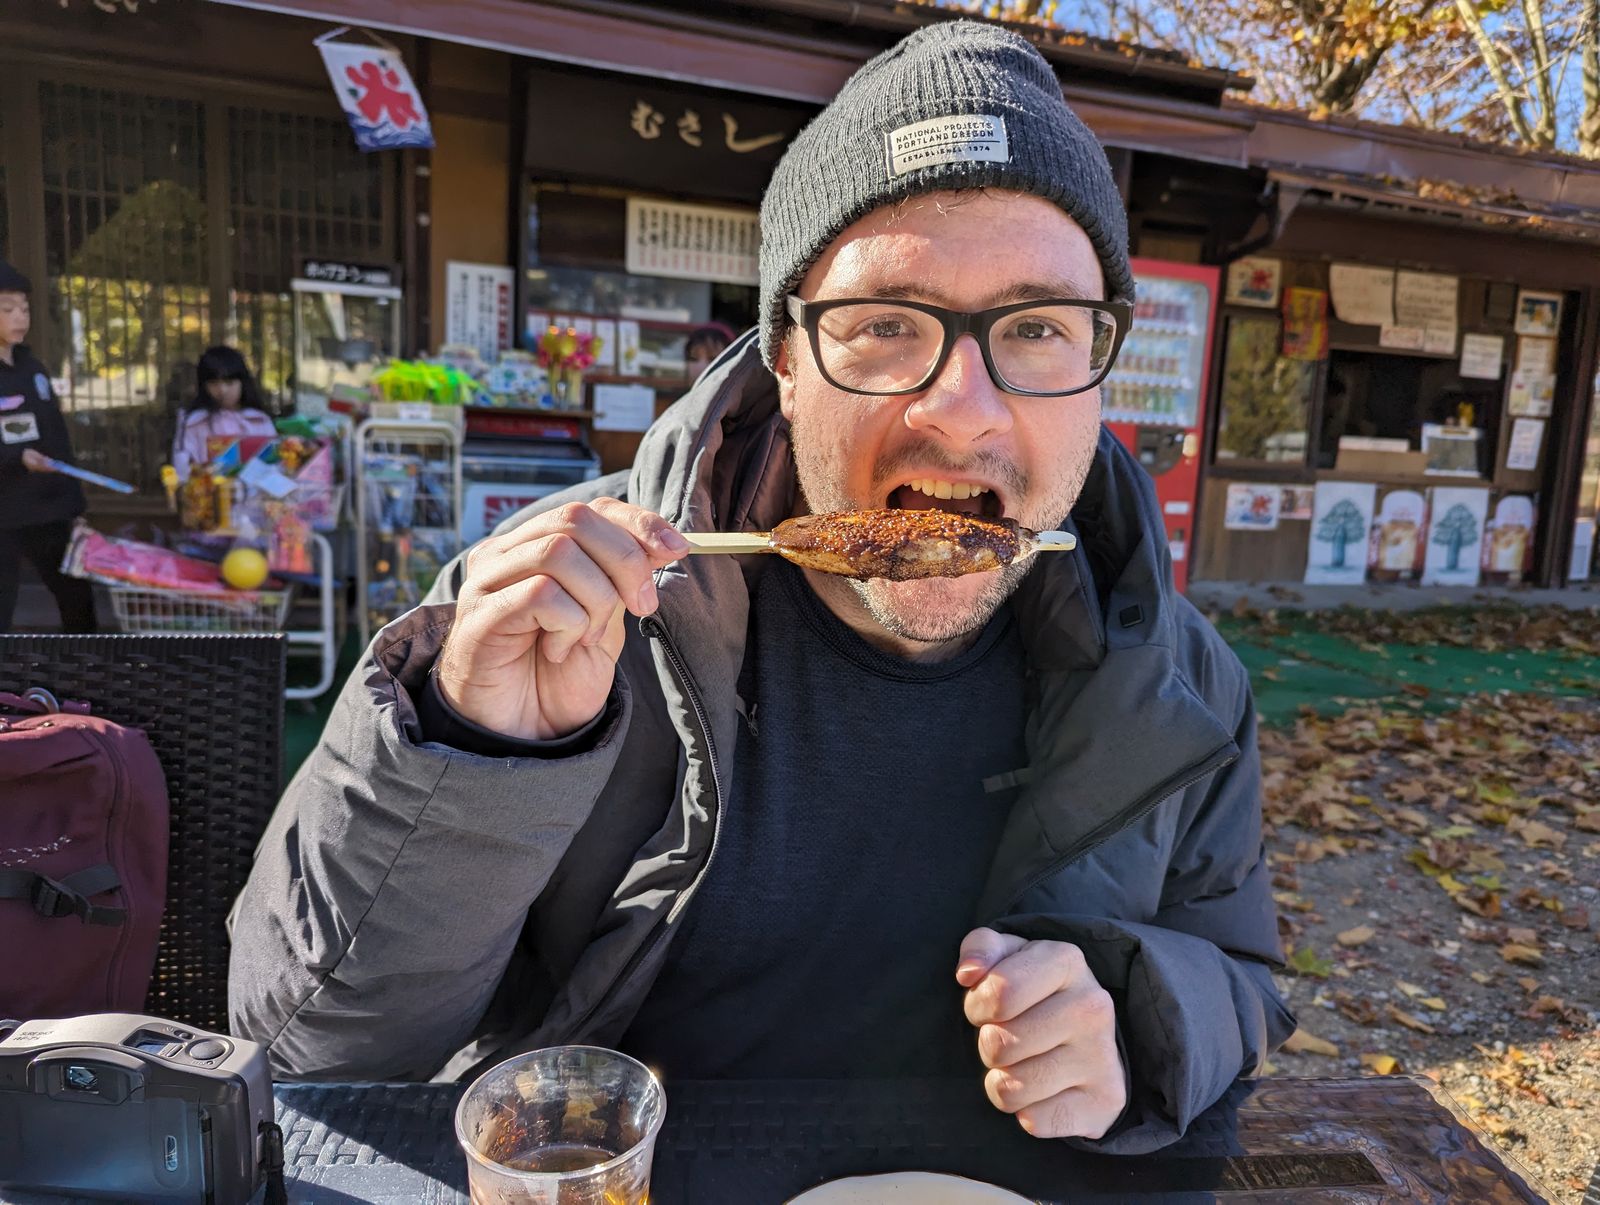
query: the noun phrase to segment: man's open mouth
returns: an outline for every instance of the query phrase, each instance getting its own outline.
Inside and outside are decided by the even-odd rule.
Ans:
[[[913,510],[936,509],[998,519],[1004,514],[1004,505],[996,490],[989,484],[965,480],[926,477],[913,479],[890,492],[885,504],[888,508]]]

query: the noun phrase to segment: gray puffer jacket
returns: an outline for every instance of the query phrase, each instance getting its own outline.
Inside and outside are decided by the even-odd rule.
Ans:
[[[542,758],[489,758],[425,742],[415,706],[452,620],[459,563],[443,574],[429,602],[381,631],[341,694],[319,746],[292,782],[270,826],[232,920],[231,1018],[235,1032],[271,1044],[275,1073],[288,1079],[457,1078],[520,1049],[566,1042],[616,1043],[649,991],[674,931],[714,855],[735,745],[736,692],[757,558],[696,557],[659,573],[659,612],[629,633],[604,721],[581,748]],[[1151,482],[1119,444],[1103,433],[1093,473],[1071,519],[1085,552],[1040,559],[1014,599],[1029,664],[1028,767],[973,919],[1027,937],[1075,942],[1115,1001],[1133,1089],[1131,1109],[1100,1148],[1135,1153],[1171,1142],[1240,1075],[1250,1075],[1294,1027],[1268,973],[1281,954],[1263,849],[1254,708],[1245,672],[1214,631],[1175,590]],[[793,469],[773,381],[746,336],[648,434],[632,471],[544,501],[541,507],[617,493],[691,531],[766,529],[791,513]]]

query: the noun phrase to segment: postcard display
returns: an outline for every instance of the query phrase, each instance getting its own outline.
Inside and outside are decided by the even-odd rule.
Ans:
[[[1537,511],[1532,496],[1500,493],[1485,488],[1436,486],[1425,490],[1406,487],[1381,487],[1372,483],[1326,482],[1317,484],[1308,540],[1306,583],[1353,585],[1363,582],[1419,582],[1431,586],[1518,585],[1532,570]],[[1264,507],[1242,492],[1229,498],[1230,526],[1237,530],[1270,530]],[[1286,504],[1272,513],[1271,526],[1290,514]]]

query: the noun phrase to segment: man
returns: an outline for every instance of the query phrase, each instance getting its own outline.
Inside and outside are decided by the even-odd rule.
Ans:
[[[73,463],[67,427],[53,395],[47,368],[23,345],[31,325],[29,281],[11,265],[0,261],[0,633],[10,630],[18,597],[22,560],[27,558],[57,602],[63,631],[92,633],[96,627],[92,589],[87,582],[61,574],[60,565],[71,534],[73,520],[86,509],[80,483],[51,469],[50,459]]]
[[[573,1041],[618,1045],[678,1076],[972,1075],[1028,1131],[1132,1153],[1168,1143],[1293,1028],[1268,974],[1279,947],[1261,841],[1253,708],[1245,674],[1213,632],[1174,591],[1153,490],[1137,464],[1100,429],[1097,384],[1109,368],[1133,292],[1122,209],[1102,150],[1064,103],[1052,72],[1025,40],[992,26],[961,22],[924,28],[862,69],[785,154],[762,204],[761,324],[649,433],[631,475],[553,500],[469,552],[422,607],[381,633],[275,818],[235,915],[232,1012],[236,1032],[271,1041],[279,1074],[314,1077],[462,1075],[522,1049]],[[888,506],[965,509],[1078,532],[1086,551],[953,580],[858,583],[804,572],[775,557],[683,557],[682,531],[765,530],[793,513]]]

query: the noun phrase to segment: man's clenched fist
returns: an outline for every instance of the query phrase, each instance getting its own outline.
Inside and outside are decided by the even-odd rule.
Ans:
[[[1114,1003],[1095,979],[1078,947],[1069,943],[1026,940],[981,927],[968,934],[962,945],[955,979],[965,989],[965,1015],[978,1030],[978,1050],[988,1070],[985,1079],[986,1092],[996,1108],[1015,1115],[1024,1130],[1037,1137],[1078,1137],[1101,1138],[1121,1114],[1127,1102],[1125,1071],[1117,1047]]]

